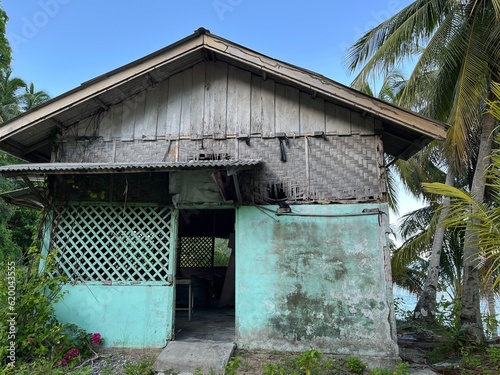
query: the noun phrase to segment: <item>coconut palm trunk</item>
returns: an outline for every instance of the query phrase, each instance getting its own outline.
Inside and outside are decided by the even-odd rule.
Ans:
[[[486,285],[486,295],[488,307],[489,323],[489,328],[491,332],[492,337],[494,338],[498,337],[498,323],[496,317],[496,308],[495,291],[492,277],[488,275],[488,281]],[[490,261],[489,267],[493,266]]]
[[[468,334],[476,343],[484,343],[484,334],[481,317],[480,302],[479,267],[480,263],[477,234],[477,224],[473,219],[468,223],[465,234],[464,255],[463,289],[462,291],[460,319],[463,326],[468,329]],[[471,188],[471,193],[479,203],[484,201],[485,195],[486,178],[492,149],[492,135],[496,122],[495,118],[489,113],[486,113],[483,118],[477,162]]]
[[[450,201],[450,197],[445,197],[442,204],[442,210],[440,211],[438,224],[433,239],[432,251],[430,257],[426,278],[424,283],[424,287],[420,295],[413,313],[413,319],[421,321],[432,322],[434,321],[437,302],[437,295],[441,253],[443,246],[445,230],[446,230],[445,226],[442,224],[447,216],[449,211]],[[454,174],[451,169],[449,169],[446,176],[446,184],[450,186],[454,186]]]

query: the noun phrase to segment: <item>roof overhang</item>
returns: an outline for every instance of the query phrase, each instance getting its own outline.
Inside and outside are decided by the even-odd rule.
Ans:
[[[71,126],[80,120],[107,110],[113,105],[123,101],[183,70],[199,62],[220,60],[263,76],[271,77],[277,81],[294,86],[342,105],[381,119],[385,152],[397,157],[407,158],[433,139],[445,139],[447,125],[374,98],[313,72],[273,59],[214,35],[203,29],[199,29],[194,34],[152,54],[84,83],[78,87],[47,102],[3,124],[0,128],[0,149],[28,161],[37,162],[46,162],[50,160],[52,143],[60,130]]]
[[[9,177],[21,177],[29,187],[27,188],[0,194],[0,198],[11,204],[39,209],[43,208],[46,203],[45,190],[35,186],[30,180],[34,177],[54,175],[99,174],[138,173],[171,172],[182,170],[209,170],[214,171],[214,179],[222,194],[225,195],[225,188],[220,179],[219,171],[226,170],[228,176],[233,176],[242,171],[257,167],[263,161],[256,159],[246,159],[242,160],[210,160],[183,162],[137,163],[42,163],[9,165],[0,167],[0,174]],[[240,188],[238,178],[234,176],[233,182],[238,204],[242,203]]]
[[[134,163],[46,163],[20,164],[4,166],[0,166],[0,173],[7,177],[28,176],[38,176],[64,174],[100,174],[123,173],[165,172],[180,170],[224,169],[233,173],[241,170],[250,169],[260,164],[263,161],[255,159],[247,159],[243,160],[210,160],[183,162]]]

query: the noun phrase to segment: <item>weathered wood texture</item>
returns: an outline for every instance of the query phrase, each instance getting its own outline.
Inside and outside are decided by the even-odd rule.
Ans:
[[[59,161],[72,162],[152,162],[212,159],[263,159],[264,168],[247,173],[242,188],[246,201],[264,202],[285,196],[291,200],[382,200],[385,195],[385,179],[381,141],[375,130],[376,121],[372,118],[325,100],[312,94],[218,61],[209,63],[200,63],[152,87],[96,116],[84,120],[67,130],[61,139]]]
[[[115,139],[123,141],[140,140],[155,140],[159,138],[176,139],[183,136],[192,139],[212,138],[223,139],[245,134],[260,135],[264,137],[272,137],[280,133],[285,133],[289,136],[309,134],[322,131],[328,134],[348,135],[353,134],[374,134],[373,118],[361,114],[314,96],[310,93],[276,82],[270,78],[265,79],[249,72],[219,61],[210,63],[200,63],[189,69],[177,74],[132,98],[113,106],[105,113],[93,118],[81,121],[77,126],[79,136],[100,136],[106,140]]]

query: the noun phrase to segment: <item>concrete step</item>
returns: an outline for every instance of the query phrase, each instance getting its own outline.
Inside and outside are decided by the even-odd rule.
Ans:
[[[224,374],[224,368],[228,363],[233,353],[236,346],[234,342],[220,342],[204,340],[198,341],[170,341],[153,365],[153,370],[159,375],[168,375],[173,371],[180,375],[193,375],[197,370],[205,374],[210,374],[212,370],[216,374]]]

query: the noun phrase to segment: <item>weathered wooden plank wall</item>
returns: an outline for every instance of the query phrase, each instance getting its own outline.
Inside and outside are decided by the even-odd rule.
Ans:
[[[228,75],[227,124],[227,134],[246,135],[250,135],[251,103],[251,73],[247,71],[230,66],[228,68]]]
[[[370,117],[325,100],[312,94],[278,82],[269,77],[263,77],[242,69],[218,61],[198,64],[191,68],[177,74],[132,98],[113,106],[98,118],[82,120],[78,126],[78,136],[101,136],[105,140],[119,140],[123,141],[167,139],[187,139],[196,140],[205,138],[224,139],[244,135],[260,136],[267,138],[285,133],[289,136],[299,136],[321,131],[331,135],[347,135],[354,134],[369,135],[374,134],[374,120]]]

